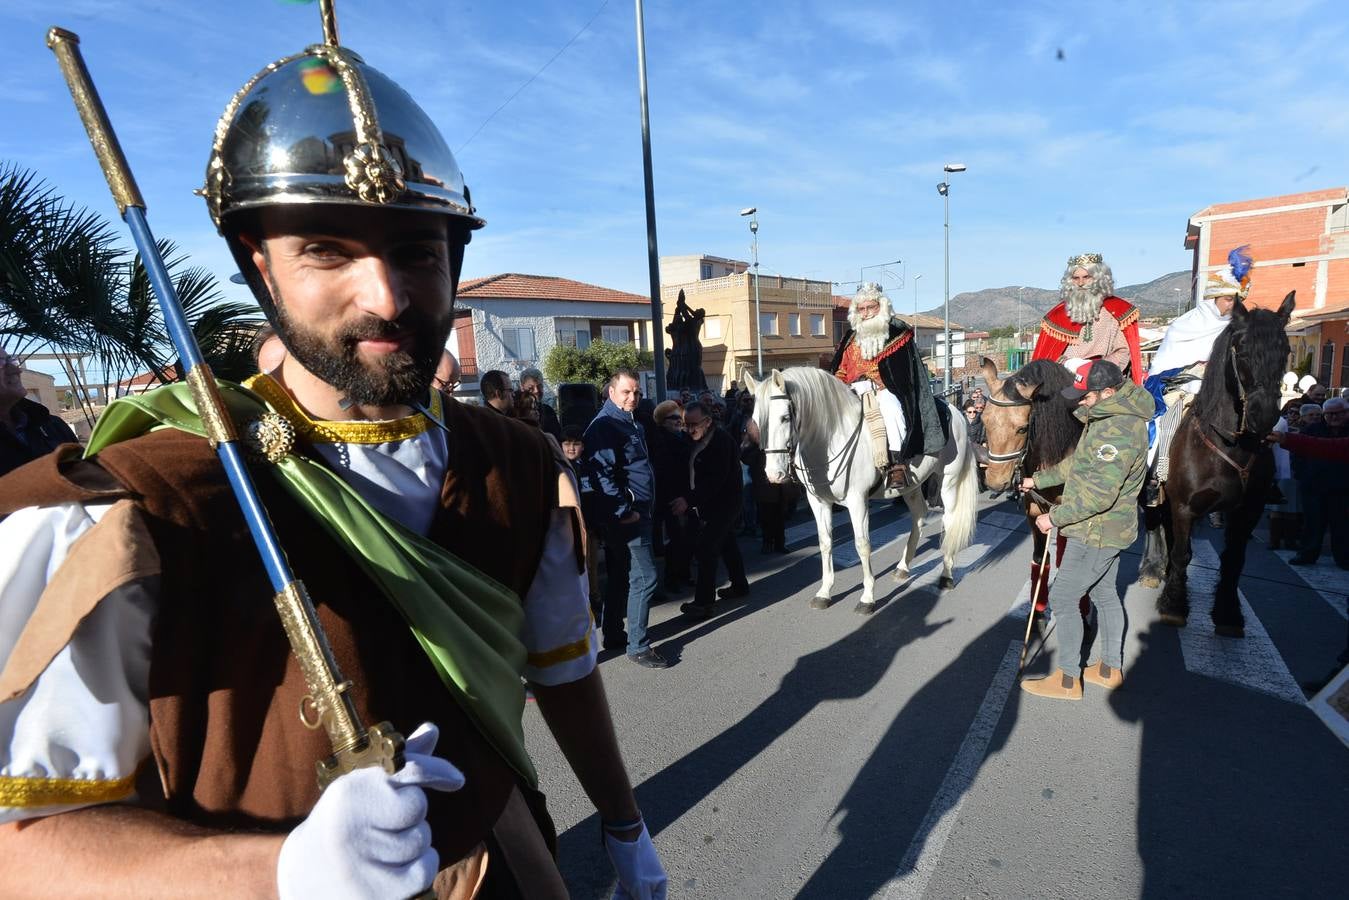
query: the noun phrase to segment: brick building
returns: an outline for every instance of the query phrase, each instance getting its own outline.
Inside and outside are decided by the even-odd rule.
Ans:
[[[1349,332],[1345,331],[1349,320],[1349,187],[1212,205],[1190,216],[1184,246],[1192,251],[1195,284],[1201,284],[1207,274],[1224,266],[1229,250],[1248,243],[1255,262],[1248,304],[1274,309],[1289,291],[1296,291],[1296,308],[1289,329],[1291,349],[1290,368],[1308,371],[1329,387],[1349,387]]]

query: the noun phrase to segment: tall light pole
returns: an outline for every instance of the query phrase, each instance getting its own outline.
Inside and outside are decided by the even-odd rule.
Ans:
[[[660,285],[653,178],[653,169],[650,133],[643,7],[642,0],[635,0],[638,68],[647,235],[649,280],[651,299],[653,366],[658,399],[663,398],[668,387],[665,382],[665,365],[663,341],[664,328]]]
[[[1023,293],[1026,286],[1019,286],[1016,304],[1017,308],[1016,345],[1019,350],[1021,345],[1021,333],[1022,313]]]
[[[913,281],[914,295],[914,315],[917,316],[919,311],[918,296],[918,282],[924,276],[920,274],[915,276]],[[916,321],[915,323],[915,334],[916,332]]]
[[[945,180],[938,185],[938,192],[944,199],[945,272],[944,309],[944,375],[943,380],[944,392],[949,392],[951,385],[951,369],[952,359],[949,314],[949,192],[950,183]],[[966,165],[957,163],[949,163],[943,166],[944,173],[956,173],[966,171]]]
[[[741,210],[740,216],[751,216],[749,225],[752,237],[753,271],[755,306],[755,330],[757,354],[757,370],[756,377],[762,377],[764,369],[763,365],[761,316],[760,309],[759,282],[759,265],[757,249],[757,207],[751,207]]]

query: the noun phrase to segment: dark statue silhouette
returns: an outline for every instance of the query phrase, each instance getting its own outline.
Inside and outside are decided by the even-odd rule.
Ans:
[[[702,367],[702,349],[699,336],[705,314],[704,309],[691,310],[687,304],[684,292],[680,290],[672,322],[665,329],[671,338],[671,348],[666,351],[667,360],[666,385],[668,390],[686,389],[695,392],[707,389],[707,382]]]

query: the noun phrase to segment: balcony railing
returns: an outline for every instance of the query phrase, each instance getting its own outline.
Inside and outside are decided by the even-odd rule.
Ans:
[[[760,277],[760,288],[794,292],[797,296],[797,307],[801,309],[833,309],[832,284],[801,278],[793,278],[773,275]],[[662,303],[673,305],[681,289],[689,297],[720,290],[739,288],[753,289],[752,273],[742,273],[682,284],[662,286]]]

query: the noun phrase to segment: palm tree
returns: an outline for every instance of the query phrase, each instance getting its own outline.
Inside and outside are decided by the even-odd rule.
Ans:
[[[101,373],[105,398],[115,384],[147,370],[161,383],[183,376],[140,257],[118,243],[116,230],[102,217],[68,203],[32,172],[8,164],[0,169],[0,341],[19,357],[45,349],[58,355],[87,417],[93,417],[86,384],[67,355],[90,356]],[[250,345],[262,321],[251,303],[225,302],[215,279],[205,269],[193,268],[171,242],[161,240],[159,248],[203,355],[218,377],[237,380],[254,371]]]

